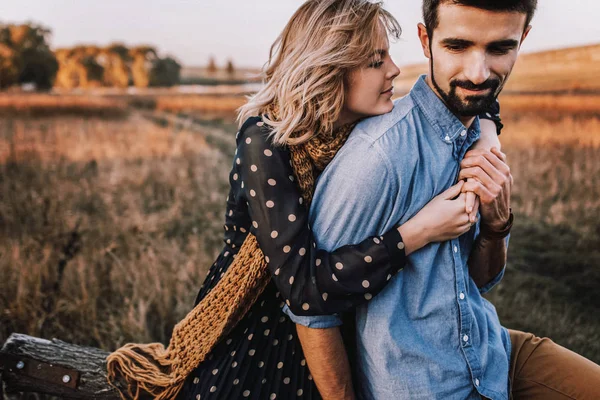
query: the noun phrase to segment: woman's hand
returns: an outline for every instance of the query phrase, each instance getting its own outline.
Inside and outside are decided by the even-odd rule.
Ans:
[[[461,181],[434,198],[413,217],[398,228],[403,238],[407,255],[432,242],[437,242],[446,241],[460,236],[470,230],[472,223],[469,218],[469,214],[465,210],[466,194],[460,192],[465,182]]]

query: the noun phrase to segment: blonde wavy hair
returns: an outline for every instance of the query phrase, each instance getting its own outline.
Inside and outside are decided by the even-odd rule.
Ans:
[[[264,87],[238,110],[238,121],[241,125],[249,116],[262,115],[263,121],[272,127],[273,143],[280,145],[293,145],[307,141],[316,133],[330,134],[341,113],[344,102],[346,79],[347,73],[352,69],[363,66],[376,57],[375,51],[380,48],[387,35],[399,39],[401,31],[398,21],[382,7],[382,3],[366,0],[307,0],[294,14],[270,49],[269,60],[264,68]]]

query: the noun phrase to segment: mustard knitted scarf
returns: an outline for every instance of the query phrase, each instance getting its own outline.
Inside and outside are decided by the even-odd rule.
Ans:
[[[166,350],[161,343],[139,344],[131,343],[123,346],[107,357],[107,375],[109,383],[117,389],[123,399],[138,399],[142,396],[150,395],[155,399],[162,400],[175,398],[182,387],[187,376],[204,360],[217,343],[231,331],[255,302],[270,281],[270,274],[263,254],[254,235],[248,234],[236,257],[216,286],[174,328],[170,342]],[[345,142],[354,125],[350,124],[340,128],[330,135],[318,134],[303,144],[290,146],[292,165],[301,192],[308,205],[311,203],[316,176],[332,159]]]

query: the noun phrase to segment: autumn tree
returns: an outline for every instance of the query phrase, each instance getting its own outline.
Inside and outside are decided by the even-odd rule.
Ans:
[[[19,78],[22,67],[22,59],[19,53],[7,44],[0,41],[0,89],[3,89],[17,83]]]
[[[150,75],[150,86],[172,86],[178,84],[180,80],[181,65],[174,59],[170,57],[155,60],[152,67]]]
[[[129,49],[124,45],[120,43],[114,43],[102,49],[100,53],[104,60],[104,64],[100,64],[104,67],[104,76],[103,81],[105,86],[124,88],[130,86],[130,81],[131,71],[130,67],[132,59],[129,53]]]
[[[85,46],[81,45],[69,49],[58,49],[55,53],[59,63],[59,68],[56,81],[56,86],[69,89],[79,87],[87,88],[91,87],[104,86],[104,66],[100,63],[101,59],[101,48],[94,46]]]
[[[139,46],[132,48],[129,52],[130,56],[133,60],[131,68],[133,83],[136,87],[148,87],[150,84],[150,74],[155,62],[158,60],[158,56],[154,47],[145,45],[146,46]]]
[[[58,63],[56,57],[50,49],[48,43],[51,31],[43,26],[29,23],[18,25],[14,24],[0,25],[0,87],[4,88],[15,84],[34,83],[38,89],[49,89],[53,84],[58,68]]]
[[[227,73],[231,76],[235,74],[235,70],[233,62],[231,59],[228,59],[226,69]]]
[[[217,68],[216,63],[214,57],[210,56],[207,68],[207,72],[210,74],[214,74],[217,72]]]

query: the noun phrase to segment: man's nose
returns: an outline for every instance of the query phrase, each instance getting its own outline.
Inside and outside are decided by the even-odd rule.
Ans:
[[[467,64],[464,71],[465,78],[472,82],[474,85],[479,85],[487,81],[490,75],[490,69],[486,61],[486,55],[478,52],[468,58]]]

